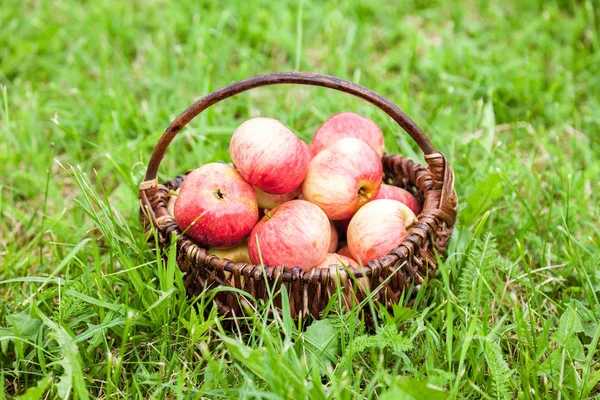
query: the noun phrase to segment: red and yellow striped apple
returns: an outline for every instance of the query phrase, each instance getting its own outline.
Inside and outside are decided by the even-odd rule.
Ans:
[[[206,247],[225,248],[237,245],[247,237],[258,220],[258,210],[255,193],[251,185],[247,183],[233,167],[222,163],[211,163],[202,166],[191,172],[183,181],[174,207],[174,219],[179,227],[185,234]]]
[[[342,220],[350,217],[363,205],[376,197],[380,187],[383,173],[382,164],[375,150],[363,141],[355,138],[345,138],[336,142],[316,155],[309,165],[302,189],[305,199],[319,206],[331,220]]]
[[[319,207],[305,200],[292,200],[267,212],[253,229],[249,238],[249,254],[253,264],[261,264],[261,257],[264,265],[273,266],[284,265],[291,268],[297,266],[306,271],[318,264],[325,258],[330,242],[331,229],[330,224],[325,214]]]
[[[407,229],[418,220],[408,206],[398,201],[389,199],[379,199],[371,202],[360,208],[352,218],[347,231],[348,247],[354,259],[363,265],[372,260],[386,255],[403,241],[407,235]]]
[[[233,163],[245,180],[265,192],[273,194],[282,194],[291,192],[300,186],[306,174],[308,165],[310,161],[310,155],[307,149],[308,146],[280,121],[269,118],[255,118],[247,121],[238,127],[231,138],[230,147],[230,153]]]

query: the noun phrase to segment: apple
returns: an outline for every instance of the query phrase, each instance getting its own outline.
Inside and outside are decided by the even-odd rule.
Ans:
[[[416,198],[409,192],[404,189],[395,186],[382,183],[379,192],[375,198],[376,199],[392,199],[397,200],[405,204],[417,215],[419,215],[422,209]],[[336,221],[336,224],[338,232],[341,237],[345,237],[347,232],[348,226],[351,220],[351,217],[343,220]]]
[[[379,199],[368,203],[356,212],[349,225],[347,235],[349,249],[354,259],[363,265],[372,260],[386,255],[403,241],[407,235],[407,229],[418,220],[410,208],[397,200],[387,199]]]
[[[235,263],[241,263],[252,264],[252,260],[251,262],[248,251],[248,241],[244,241],[236,246],[231,248],[225,249],[218,249],[212,248],[207,250],[207,254],[214,255],[222,259],[227,259]],[[225,279],[229,280],[232,285],[235,281],[231,276],[230,272],[224,270],[223,272]],[[244,286],[244,276],[240,275],[239,279],[242,287]]]
[[[259,188],[255,186],[254,188],[256,194],[257,202],[259,209],[272,209],[280,205],[297,197],[301,194],[301,186],[298,187],[290,192],[282,194],[273,194],[265,192]]]
[[[252,230],[249,239],[249,252],[250,258],[254,264],[261,265],[261,256],[264,265],[273,266],[283,265],[291,268],[296,266],[305,271],[320,263],[325,258],[330,243],[331,227],[326,215],[319,207],[305,200],[292,200],[266,212],[266,214]]]
[[[307,173],[302,188],[302,193],[307,200],[319,206],[331,220],[342,220],[350,217],[364,204],[375,198],[381,185],[383,172],[381,161],[374,149],[361,140],[354,138],[346,138],[339,140],[316,155],[309,164]]]
[[[344,256],[349,258],[353,258],[352,254],[349,249],[348,245],[347,244],[343,246],[335,252],[341,256]]]
[[[258,220],[258,210],[255,193],[251,185],[247,183],[233,167],[220,163],[211,163],[202,166],[189,173],[181,185],[174,207],[174,219],[181,230],[189,237],[207,247],[224,248],[232,247],[238,244],[247,237]]]
[[[338,236],[337,231],[333,223],[333,222],[330,221],[331,232],[329,248],[328,247],[328,252],[331,253],[335,253],[336,250],[338,245]]]
[[[173,217],[174,217],[174,209],[175,203],[179,194],[179,187],[176,191],[170,190],[169,193],[169,199],[167,205],[167,210],[169,215]]]
[[[247,240],[243,242],[236,246],[231,248],[225,249],[220,249],[212,248],[208,249],[207,254],[214,255],[220,258],[230,260],[236,263],[242,263],[253,264],[249,256]]]
[[[348,257],[344,256],[334,253],[328,253],[323,261],[314,267],[318,269],[327,269],[333,267],[343,268],[343,266],[358,268],[359,266],[356,261]]]
[[[306,174],[308,165],[311,157],[307,149],[308,146],[280,121],[269,118],[255,118],[247,121],[238,127],[231,138],[230,147],[230,153],[233,163],[245,180],[255,186],[268,193],[275,194],[282,194],[291,192],[300,186]]]
[[[415,197],[411,193],[406,190],[396,186],[386,184],[382,184],[379,192],[375,199],[391,199],[399,201],[408,206],[412,210],[415,215],[419,215],[421,211],[421,206]]]
[[[359,264],[353,259],[349,257],[341,255],[339,253],[328,253],[324,261],[313,268],[320,269],[326,269],[335,268],[337,272],[337,270],[345,269],[345,267],[350,267],[359,268]],[[359,276],[358,279],[363,288],[367,288],[369,285],[369,279],[365,276]],[[353,282],[352,278],[348,278]]]
[[[331,145],[338,140],[351,137],[359,139],[370,145],[377,153],[380,159],[384,153],[384,140],[382,132],[374,121],[351,112],[343,112],[330,117],[317,131],[313,137],[312,142],[312,149],[315,155]]]

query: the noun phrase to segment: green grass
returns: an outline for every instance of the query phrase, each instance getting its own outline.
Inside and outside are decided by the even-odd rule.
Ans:
[[[593,0],[427,2],[419,1],[304,1],[297,4],[270,1],[208,2],[202,7],[191,1],[63,1],[3,0],[0,13],[0,399],[26,393],[27,398],[333,398],[517,398],[584,399],[600,395],[600,58],[600,11]],[[181,275],[173,262],[164,263],[145,241],[138,218],[137,184],[142,180],[152,147],[167,124],[198,97],[234,81],[270,71],[307,70],[339,76],[367,86],[395,102],[422,127],[455,168],[460,218],[446,259],[411,311],[401,306],[381,318],[377,332],[366,334],[356,312],[344,314],[334,302],[328,318],[300,332],[289,318],[267,319],[269,303],[258,308],[244,330],[225,331],[218,316],[196,313],[183,288]],[[329,115],[344,109],[373,118],[385,131],[387,151],[423,160],[416,146],[387,116],[362,101],[323,88],[289,87],[262,88],[218,104],[193,121],[174,141],[159,171],[162,180],[203,163],[226,159],[230,134],[243,120],[259,115],[279,118],[306,140]],[[197,300],[200,311],[211,301],[208,294]]]

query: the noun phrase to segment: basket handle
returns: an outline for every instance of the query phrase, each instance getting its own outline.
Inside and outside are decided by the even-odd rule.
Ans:
[[[171,123],[162,135],[152,153],[148,166],[144,182],[140,183],[140,190],[146,190],[157,186],[157,175],[158,169],[169,145],[178,132],[200,113],[209,107],[225,99],[257,87],[281,84],[297,84],[319,86],[329,88],[350,94],[370,102],[382,110],[394,120],[408,133],[421,149],[426,156],[437,152],[430,141],[418,126],[398,107],[380,95],[360,85],[335,77],[313,73],[297,72],[281,72],[257,76],[233,83],[215,91],[201,98],[194,103]]]

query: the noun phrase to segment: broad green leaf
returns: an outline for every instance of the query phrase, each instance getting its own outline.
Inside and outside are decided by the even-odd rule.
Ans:
[[[557,331],[551,337],[559,344],[565,344],[566,340],[574,333],[583,332],[583,327],[579,318],[576,312],[572,307],[568,307],[561,317],[559,323],[559,327]]]
[[[293,395],[304,399],[307,388],[305,385],[304,376],[297,370],[293,370],[285,360],[285,356],[265,347],[252,348],[234,339],[223,336],[221,338],[237,362],[267,383],[272,389],[284,394],[285,398]]]
[[[463,201],[467,206],[464,211],[461,212],[461,219],[466,225],[470,225],[476,222],[483,213],[488,210],[489,206],[488,204],[499,198],[504,197],[504,189],[502,183],[502,177],[497,173],[492,173],[483,180],[479,182],[476,187],[474,192],[467,196]]]
[[[30,388],[22,395],[15,398],[17,400],[39,400],[42,396],[48,387],[52,379],[52,376],[48,376],[37,382],[36,386]]]
[[[8,328],[0,328],[0,336],[10,336],[14,335],[32,342],[34,342],[37,336],[42,323],[42,321],[31,316],[31,310],[29,309],[17,314],[14,314],[8,317]],[[9,340],[7,339],[1,341],[0,345],[2,349],[3,354],[7,354]]]
[[[241,363],[253,373],[259,377],[266,380],[267,378],[265,373],[266,361],[266,354],[267,350],[264,348],[252,348],[236,340],[226,337],[222,337],[223,340],[234,357],[234,359]]]
[[[560,318],[558,330],[550,337],[558,344],[565,347],[571,357],[575,360],[581,361],[585,360],[584,348],[576,334],[584,331],[582,324],[575,310],[569,306]]]
[[[379,398],[381,400],[418,400],[422,399],[433,400],[443,400],[448,398],[448,394],[440,388],[428,384],[427,381],[421,381],[411,377],[405,377],[396,377],[390,386],[387,391],[383,392]]]
[[[304,338],[308,345],[314,352],[314,354],[319,355],[325,360],[329,360],[335,363],[335,356],[339,353],[340,347],[338,332],[329,319],[327,319],[314,321],[306,330],[304,334]]]
[[[581,361],[585,361],[586,358],[583,345],[577,336],[573,335],[568,338],[564,344],[565,348],[573,360]]]
[[[80,399],[89,399],[88,393],[83,375],[83,367],[80,361],[79,350],[74,340],[64,328],[52,321],[44,315],[40,313],[43,322],[50,330],[49,336],[55,340],[59,345],[62,356],[59,362],[63,369],[63,373],[59,381],[56,385],[59,397],[63,399],[71,398],[71,390]]]
[[[7,318],[20,337],[24,337],[28,339],[33,341],[37,336],[40,328],[42,324],[41,320],[32,317],[29,310],[22,312],[18,314],[14,314]]]
[[[598,329],[598,325],[592,322],[590,322],[582,324],[584,332],[584,334],[590,338],[593,338],[597,329]]]
[[[406,307],[401,306],[395,303],[392,307],[393,318],[397,326],[401,324],[406,321],[417,318],[419,315],[413,309]]]
[[[600,370],[597,370],[588,376],[588,378],[584,384],[584,388],[583,392],[586,397],[592,390],[600,381]]]
[[[538,375],[547,376],[556,376],[560,372],[563,360],[562,352],[561,348],[552,352],[547,358],[540,366],[538,370]]]

